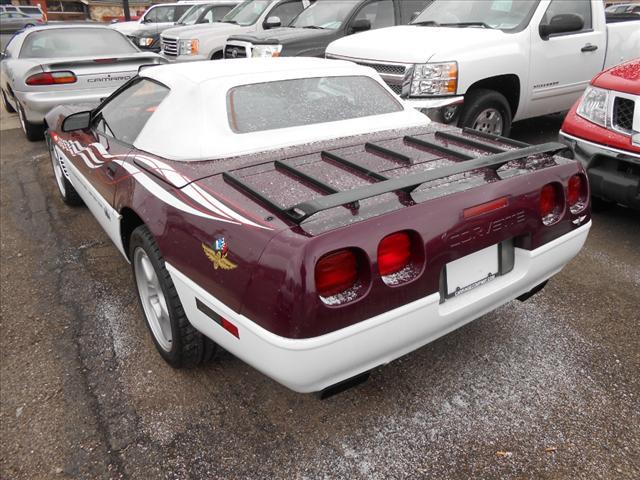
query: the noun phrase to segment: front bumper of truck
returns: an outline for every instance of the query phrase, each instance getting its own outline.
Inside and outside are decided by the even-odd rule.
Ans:
[[[561,131],[559,140],[569,146],[573,151],[577,160],[581,162],[588,174],[591,191],[594,196],[625,205],[640,211],[640,154],[607,146],[589,141]]]

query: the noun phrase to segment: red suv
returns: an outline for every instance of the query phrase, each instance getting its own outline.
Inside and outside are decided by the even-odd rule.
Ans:
[[[560,134],[560,140],[572,148],[577,159],[581,161],[588,173],[592,195],[601,199],[618,203],[640,210],[640,57],[600,73],[593,79],[580,100],[572,108],[565,119]]]

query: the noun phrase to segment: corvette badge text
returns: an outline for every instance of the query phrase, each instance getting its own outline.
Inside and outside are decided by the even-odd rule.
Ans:
[[[449,237],[449,247],[456,247],[491,234],[496,233],[506,228],[522,223],[526,220],[526,215],[524,210],[522,210],[506,217],[492,221],[488,225],[476,226],[459,233],[454,234]]]

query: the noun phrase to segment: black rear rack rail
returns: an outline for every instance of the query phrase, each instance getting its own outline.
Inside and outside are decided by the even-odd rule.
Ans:
[[[530,156],[546,154],[553,155],[566,149],[566,145],[556,142],[550,142],[544,144],[526,147],[479,157],[469,157],[464,161],[427,171],[398,178],[388,178],[330,152],[324,151],[320,153],[322,157],[377,180],[374,184],[359,187],[346,191],[340,191],[322,181],[292,166],[280,161],[275,161],[275,166],[328,193],[329,194],[312,200],[299,203],[290,208],[285,208],[273,201],[231,172],[223,172],[223,178],[226,182],[251,195],[295,224],[299,224],[317,213],[338,207],[345,206],[357,209],[359,201],[388,193],[404,192],[409,194],[422,184],[479,169],[488,168],[496,170],[507,163]],[[463,154],[417,138],[406,136],[404,141],[421,146],[424,142],[426,148],[437,150],[447,150],[446,155],[459,156]]]

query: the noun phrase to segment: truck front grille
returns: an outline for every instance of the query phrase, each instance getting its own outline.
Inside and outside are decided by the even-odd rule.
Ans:
[[[616,97],[613,104],[612,121],[614,128],[620,131],[631,134],[633,127],[633,120],[635,108],[635,101],[632,99],[621,97]]]
[[[403,92],[403,85],[407,84],[412,71],[411,65],[396,63],[386,63],[346,57],[342,57],[337,55],[331,55],[329,54],[325,56],[330,59],[346,60],[355,62],[360,65],[372,68],[378,72],[381,77],[396,94],[401,96]]]
[[[395,65],[372,63],[363,63],[357,62],[364,66],[367,66],[373,68],[382,75],[393,75],[404,76],[406,70],[406,66],[402,65]]]
[[[227,44],[225,47],[224,58],[228,59],[243,58],[247,58],[247,51],[246,47],[232,44]]]
[[[168,38],[162,37],[162,50],[165,55],[169,56],[178,57],[178,39]]]

